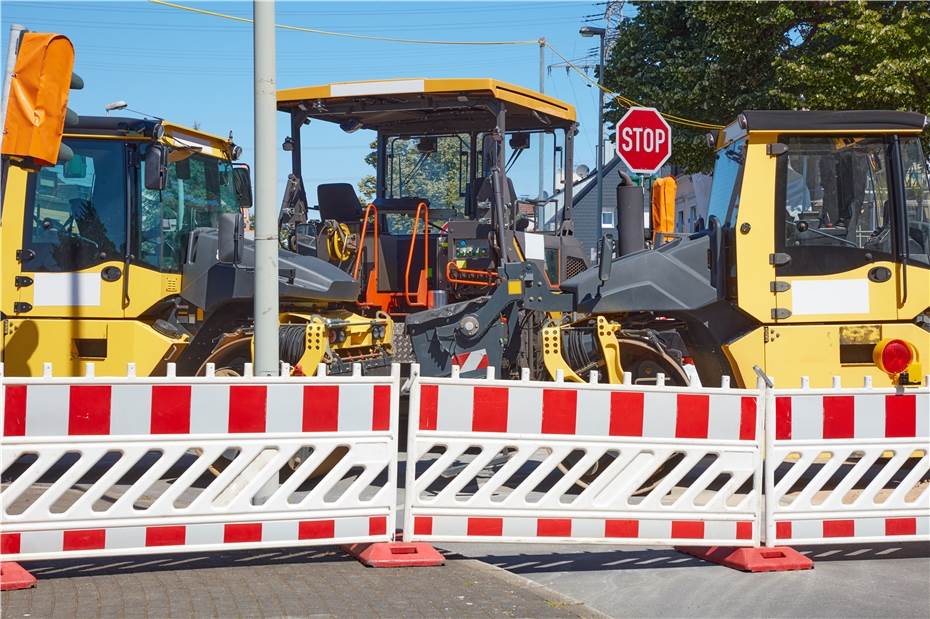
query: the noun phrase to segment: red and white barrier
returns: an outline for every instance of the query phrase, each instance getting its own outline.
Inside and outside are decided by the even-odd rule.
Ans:
[[[930,493],[926,479],[930,464],[930,386],[915,389],[840,389],[838,385],[833,390],[779,389],[770,392],[766,423],[766,538],[768,545],[930,540]]]
[[[293,377],[117,378],[4,378],[2,400],[4,482],[0,542],[4,560],[384,541],[393,540],[396,490],[399,366],[388,376]]]
[[[684,388],[465,379],[455,376],[445,379],[418,377],[412,385],[408,450],[405,537],[416,541],[471,540],[669,544],[682,542],[721,545],[758,545],[761,523],[761,398],[757,390]]]

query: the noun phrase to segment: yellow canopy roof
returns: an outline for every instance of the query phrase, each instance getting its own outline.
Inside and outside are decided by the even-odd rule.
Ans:
[[[471,103],[476,107],[493,99],[507,104],[507,130],[540,129],[552,125],[563,127],[574,122],[576,118],[574,107],[560,100],[527,88],[489,78],[406,78],[402,79],[335,83],[278,90],[278,110],[289,111],[301,103],[311,103],[305,108],[309,117],[338,123],[351,117],[360,120],[364,127],[373,129],[400,124],[425,125],[423,111],[429,114],[430,122],[440,128],[446,120],[452,122],[452,114],[461,121],[463,105]]]

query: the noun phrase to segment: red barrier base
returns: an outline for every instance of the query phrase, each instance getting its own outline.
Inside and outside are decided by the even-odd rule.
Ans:
[[[809,558],[790,547],[781,546],[777,547],[745,548],[721,547],[676,547],[677,551],[708,561],[716,563],[735,569],[751,572],[787,571],[813,569],[813,561]]]
[[[431,545],[424,543],[385,542],[363,544],[355,544],[343,546],[343,549],[368,567],[423,567],[443,565],[445,561],[444,557]]]
[[[0,562],[0,590],[4,591],[30,588],[36,586],[36,578],[17,563],[13,562]]]

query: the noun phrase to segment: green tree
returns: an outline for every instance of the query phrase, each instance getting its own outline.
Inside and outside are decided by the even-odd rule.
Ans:
[[[928,111],[930,102],[930,3],[926,2],[636,2],[637,16],[621,21],[604,76],[607,87],[631,99],[672,114],[710,123],[728,124],[744,109],[855,109],[884,108]],[[704,137],[706,130],[678,126],[673,129],[673,162],[690,171],[708,170],[713,159]],[[607,117],[615,123],[626,109],[618,102],[612,102]]]

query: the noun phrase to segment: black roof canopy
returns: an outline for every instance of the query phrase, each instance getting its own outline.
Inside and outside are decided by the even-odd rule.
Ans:
[[[927,116],[918,112],[879,110],[827,111],[758,110],[743,111],[747,131],[821,131],[826,132],[849,131],[902,131],[913,132],[922,131],[927,125]]]

